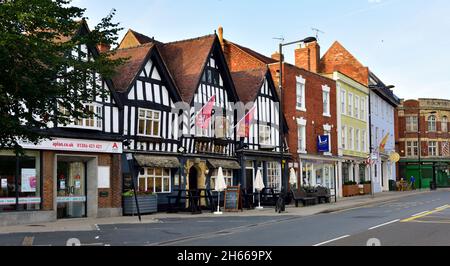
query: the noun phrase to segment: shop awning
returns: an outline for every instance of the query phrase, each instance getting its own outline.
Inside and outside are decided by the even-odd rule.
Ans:
[[[151,167],[172,168],[177,168],[181,165],[178,159],[174,157],[155,156],[143,155],[135,155],[136,162],[137,162],[139,166],[144,167]]]
[[[231,160],[222,160],[212,159],[208,159],[208,161],[211,165],[212,167],[216,169],[220,167],[221,167],[224,169],[229,169],[236,170],[241,169],[241,167],[237,161]]]

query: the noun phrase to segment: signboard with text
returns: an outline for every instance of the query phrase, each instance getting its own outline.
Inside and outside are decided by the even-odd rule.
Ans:
[[[318,136],[318,152],[323,152],[325,153],[330,152],[329,141],[329,136],[327,135],[320,135],[322,136]]]
[[[120,154],[123,152],[123,146],[121,142],[113,142],[105,141],[89,140],[67,139],[57,138],[59,139],[45,140],[36,145],[32,143],[23,142],[19,142],[24,149],[45,150],[69,151],[82,152],[109,153],[113,153]]]

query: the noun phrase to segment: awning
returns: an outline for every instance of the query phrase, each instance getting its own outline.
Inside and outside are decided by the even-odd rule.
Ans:
[[[151,167],[172,168],[176,168],[180,167],[180,163],[178,159],[175,157],[154,156],[144,155],[135,155],[136,162],[137,162],[139,166],[144,167]]]
[[[208,159],[209,165],[210,163],[212,167],[216,169],[220,167],[221,167],[224,169],[229,169],[236,170],[241,169],[241,167],[237,161],[231,160],[222,160],[212,159]]]

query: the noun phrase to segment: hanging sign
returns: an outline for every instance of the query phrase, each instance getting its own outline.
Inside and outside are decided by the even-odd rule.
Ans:
[[[329,136],[327,135],[321,135],[323,136],[318,136],[318,152],[330,152],[329,141]]]
[[[37,169],[24,169],[26,168],[22,169],[21,178],[21,192],[28,193],[36,192],[37,183],[36,170]]]

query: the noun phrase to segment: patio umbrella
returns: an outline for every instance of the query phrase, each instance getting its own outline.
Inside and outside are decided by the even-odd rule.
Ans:
[[[216,178],[215,187],[215,189],[218,193],[218,207],[217,212],[216,212],[213,214],[219,215],[223,214],[220,210],[220,193],[224,191],[227,187],[227,185],[224,178],[222,166],[218,170],[218,174]]]
[[[254,187],[256,191],[258,191],[260,199],[259,200],[259,207],[258,205],[257,209],[263,209],[263,207],[261,207],[261,192],[265,187],[262,176],[261,170],[259,169],[256,176],[255,181]]]
[[[289,182],[292,186],[293,188],[297,183],[297,175],[293,167],[292,169],[291,167],[290,172],[290,177]]]

